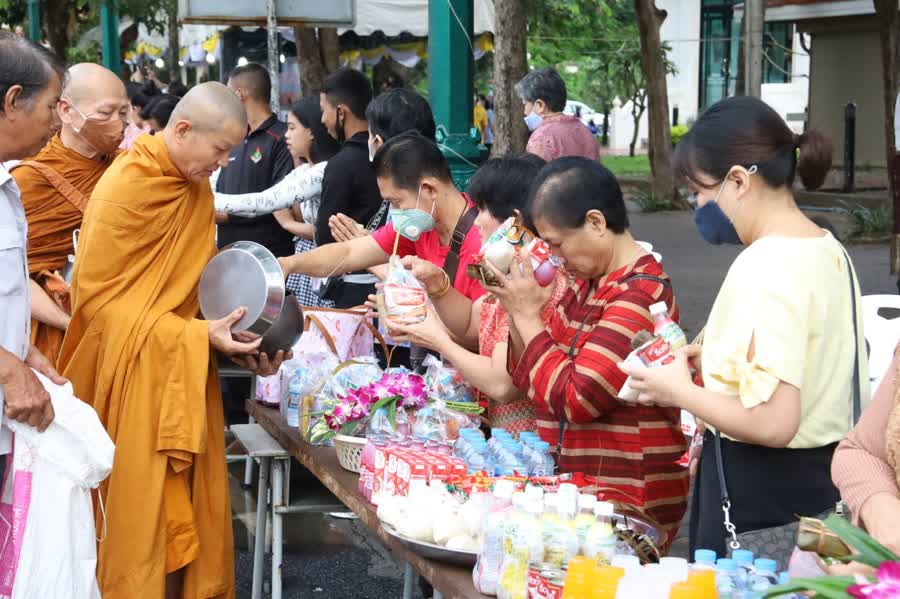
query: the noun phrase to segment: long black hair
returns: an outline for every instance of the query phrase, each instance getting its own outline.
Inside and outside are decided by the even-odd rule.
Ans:
[[[526,226],[533,229],[533,225],[528,218],[526,208],[529,191],[534,180],[546,162],[535,154],[525,153],[492,158],[485,162],[473,176],[467,188],[467,193],[480,210],[486,210],[501,223],[513,215],[517,209],[522,215]]]
[[[299,100],[292,105],[291,112],[301,124],[312,132],[313,139],[310,149],[310,160],[315,163],[327,161],[339,151],[340,145],[335,139],[330,136],[321,121],[322,114],[318,97],[309,96]]]
[[[776,111],[759,99],[748,96],[727,98],[715,104],[704,112],[676,147],[673,163],[677,175],[682,179],[701,184],[700,176],[706,175],[720,181],[726,177],[730,169],[737,165],[746,167],[757,166],[757,174],[770,186],[776,188],[792,185],[797,173],[806,189],[814,189],[821,186],[831,166],[832,145],[830,140],[817,131],[811,130],[799,135],[794,134]]]

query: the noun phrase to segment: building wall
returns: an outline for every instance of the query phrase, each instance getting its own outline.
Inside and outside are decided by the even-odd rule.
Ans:
[[[762,84],[761,98],[771,106],[784,118],[795,133],[802,133],[804,125],[804,120],[798,117],[806,111],[809,102],[810,82],[809,76],[810,70],[810,57],[803,48],[800,41],[800,33],[794,35],[792,63],[791,65],[792,79],[790,83],[780,84]],[[790,118],[794,115],[798,118]]]
[[[661,28],[661,39],[671,47],[669,59],[677,66],[678,72],[667,77],[669,104],[670,110],[679,107],[679,121],[683,123],[696,119],[699,101],[700,44],[701,0],[657,0],[657,6],[667,11],[668,15]]]
[[[810,127],[818,129],[834,141],[834,165],[844,165],[844,107],[850,100],[857,103],[856,166],[885,166],[881,58],[879,37],[875,31],[855,28],[824,27],[818,30],[813,28],[810,92]]]

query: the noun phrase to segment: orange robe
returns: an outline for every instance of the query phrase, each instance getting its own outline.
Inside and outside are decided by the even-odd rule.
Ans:
[[[74,190],[67,199],[42,172],[25,163],[13,169],[12,174],[20,189],[28,223],[28,259],[30,276],[68,312],[68,285],[51,274],[62,270],[67,264],[69,255],[74,253],[72,238],[73,230],[80,228],[87,201],[99,179],[112,162],[112,157],[97,160],[87,158],[63,145],[58,132],[45,147],[29,161],[39,162],[59,174]],[[31,342],[55,365],[65,331],[31,319]]]
[[[208,340],[208,323],[198,319],[198,284],[202,271],[215,252],[213,195],[208,181],[193,183],[183,178],[171,161],[162,135],[141,137],[130,151],[119,156],[97,185],[84,218],[72,288],[73,314],[58,363],[80,398],[93,406],[117,448],[113,471],[99,489],[105,512],[107,534],[98,549],[97,575],[103,599],[155,599],[164,597],[165,575],[185,567],[183,599],[234,598],[234,560],[230,503],[225,460],[223,411],[214,356]],[[99,504],[95,512],[98,535],[102,537],[103,517]]]

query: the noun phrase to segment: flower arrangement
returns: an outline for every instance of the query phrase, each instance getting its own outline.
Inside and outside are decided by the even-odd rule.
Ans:
[[[900,558],[863,531],[839,516],[831,515],[824,522],[825,526],[838,535],[855,553],[839,560],[843,562],[857,562],[873,569],[873,574],[866,576],[859,574],[852,576],[829,576],[807,579],[796,579],[787,584],[774,587],[767,592],[766,597],[774,597],[804,591],[812,591],[815,597],[826,599],[884,599],[900,597]]]
[[[423,407],[429,399],[425,380],[419,375],[401,371],[390,373],[385,373],[375,382],[350,390],[345,394],[338,397],[339,403],[322,413],[323,417],[317,424],[313,435],[319,442],[329,439],[338,434],[353,435],[361,429],[370,415],[385,407],[390,425],[395,428],[398,410],[415,409]]]

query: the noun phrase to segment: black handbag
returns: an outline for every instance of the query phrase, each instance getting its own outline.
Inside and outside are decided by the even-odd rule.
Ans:
[[[730,517],[731,503],[725,479],[722,454],[721,434],[716,430],[715,450],[717,473],[720,486],[721,502],[725,527],[727,531],[726,544],[732,551],[743,548],[752,551],[756,555],[763,555],[778,562],[780,568],[786,568],[797,543],[800,521],[774,527],[738,533]],[[861,403],[860,368],[858,335],[859,325],[857,321],[856,300],[856,284],[851,261],[845,250],[850,286],[853,329],[856,346],[852,379],[852,418],[854,426],[858,421],[861,413]],[[843,516],[847,513],[842,503],[838,502],[836,507],[814,517],[823,521],[829,514],[836,513]]]

